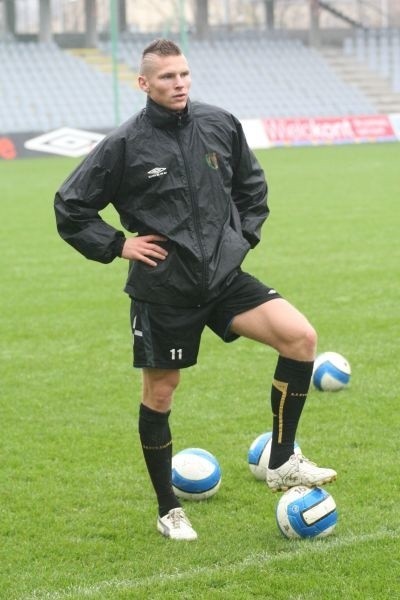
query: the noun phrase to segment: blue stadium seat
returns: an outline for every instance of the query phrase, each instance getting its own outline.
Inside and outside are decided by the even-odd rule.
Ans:
[[[297,40],[271,39],[246,32],[240,37],[204,41],[190,40],[187,51],[193,75],[192,98],[225,107],[239,118],[333,116],[375,113],[375,108],[360,91],[340,80],[320,54]],[[80,59],[64,52],[55,44],[3,42],[0,46],[0,132],[43,130],[66,126],[97,129],[114,127],[113,83],[111,74],[100,72]],[[136,39],[127,36],[118,44],[118,55],[135,73],[138,69],[142,47],[154,37]],[[121,121],[128,118],[146,102],[142,92],[125,83],[120,83],[120,111]],[[352,49],[356,53],[367,40],[361,37],[356,39]],[[111,53],[110,42],[103,42],[100,47],[103,52]],[[362,55],[367,56],[366,45]]]

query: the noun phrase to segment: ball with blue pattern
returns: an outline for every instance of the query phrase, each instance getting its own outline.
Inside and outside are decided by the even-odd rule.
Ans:
[[[266,475],[270,457],[272,437],[272,431],[263,433],[256,437],[250,446],[248,452],[248,464],[251,472],[257,480],[266,481]],[[294,453],[301,454],[301,450],[296,440],[294,446]]]
[[[347,359],[342,355],[336,352],[329,351],[321,354],[317,357],[314,363],[312,378],[313,385],[320,391],[337,391],[341,390],[349,385],[351,374],[351,368]]]
[[[180,498],[191,500],[203,500],[214,496],[220,487],[222,478],[221,468],[218,461],[214,455],[205,449],[199,448],[187,448],[174,455],[172,459],[172,482],[174,493]]]
[[[317,487],[311,488],[304,486],[297,486],[290,489],[281,496],[276,508],[276,518],[278,527],[283,535],[290,539],[313,538],[321,538],[329,536],[333,531],[337,523],[338,517],[336,504],[331,494],[323,488]]]

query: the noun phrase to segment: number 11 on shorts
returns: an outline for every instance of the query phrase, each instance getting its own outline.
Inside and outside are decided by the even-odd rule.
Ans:
[[[171,359],[172,360],[182,360],[182,350],[181,348],[177,349],[173,348],[174,349],[170,349]]]

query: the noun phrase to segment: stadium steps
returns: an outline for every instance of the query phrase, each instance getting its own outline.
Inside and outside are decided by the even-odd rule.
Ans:
[[[386,78],[370,70],[366,65],[362,64],[354,58],[343,54],[342,49],[330,48],[322,48],[320,51],[325,60],[342,80],[348,84],[356,87],[374,104],[379,112],[383,114],[400,112],[400,93],[393,92],[389,79]]]
[[[111,56],[103,53],[102,51],[97,48],[75,48],[73,49],[65,50],[65,52],[78,59],[82,60],[91,67],[103,73],[110,74],[113,72],[113,64]],[[118,61],[118,78],[121,83],[125,83],[138,90],[137,78],[138,74],[133,71],[125,62]]]

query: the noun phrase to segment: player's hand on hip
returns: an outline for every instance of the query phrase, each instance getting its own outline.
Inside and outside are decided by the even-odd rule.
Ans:
[[[121,256],[126,259],[140,261],[151,266],[156,267],[159,261],[165,259],[168,254],[167,250],[157,243],[158,242],[168,241],[166,237],[156,234],[151,234],[149,235],[139,236],[127,238],[124,244]]]

